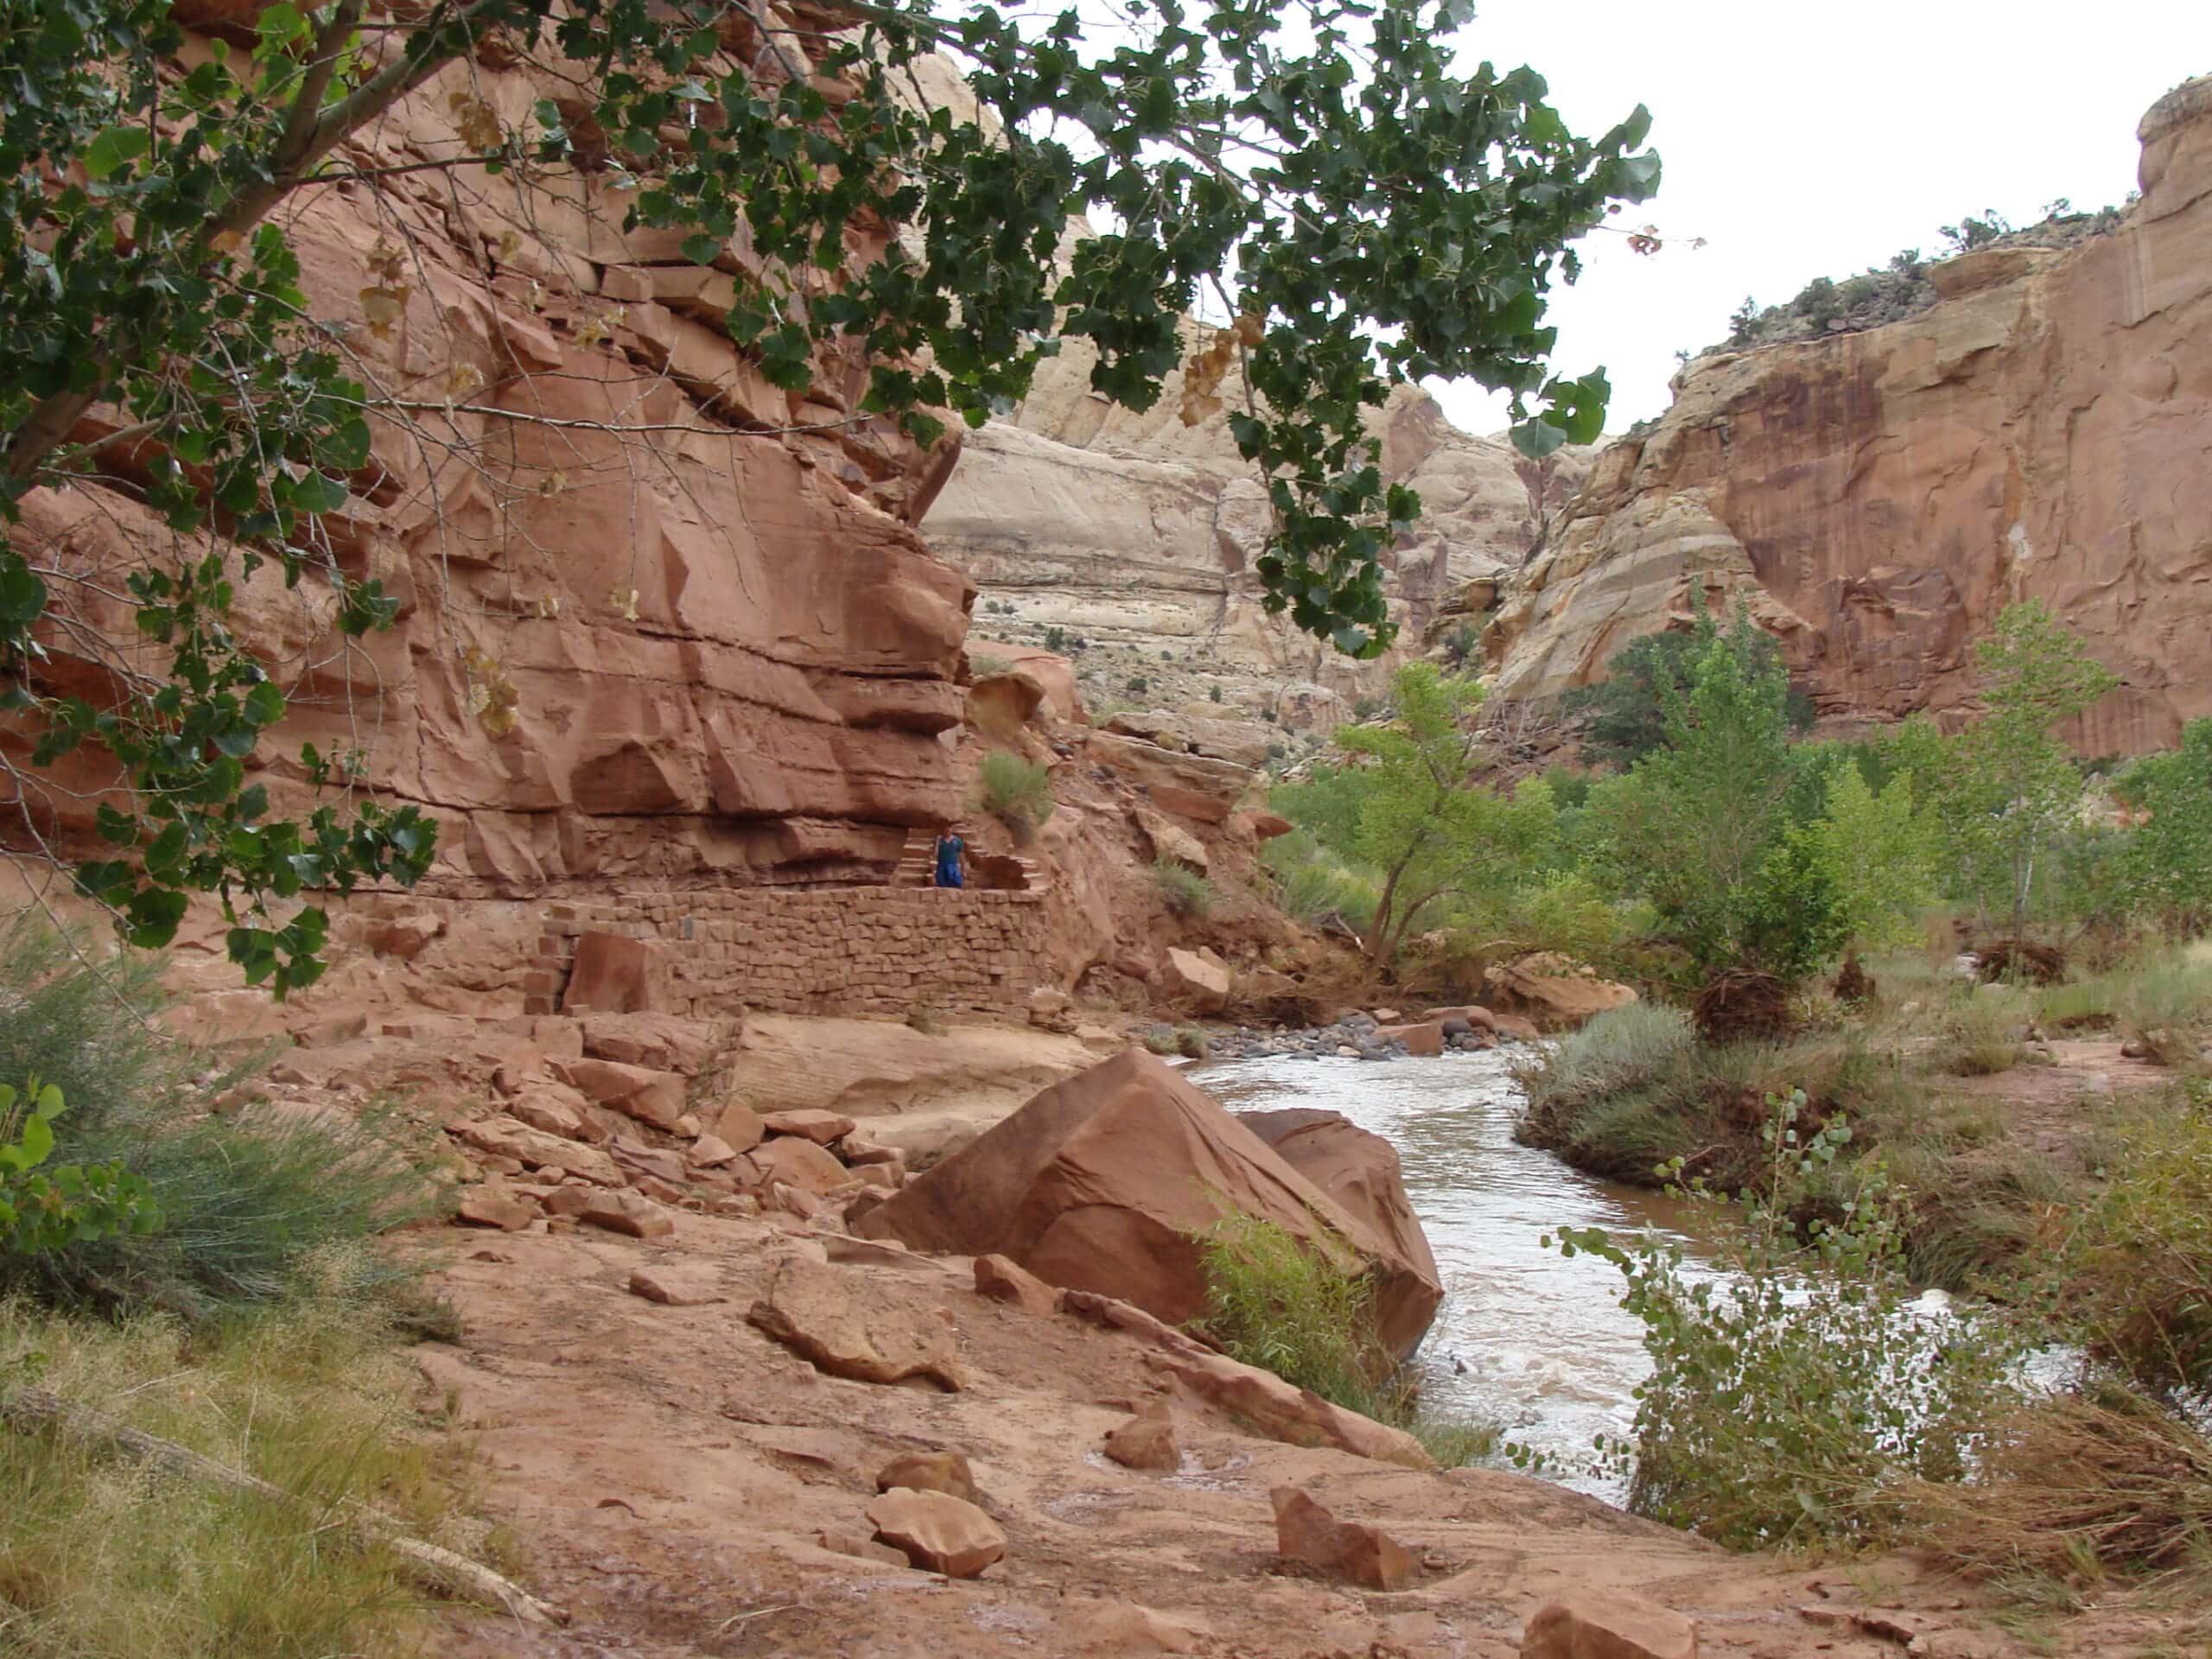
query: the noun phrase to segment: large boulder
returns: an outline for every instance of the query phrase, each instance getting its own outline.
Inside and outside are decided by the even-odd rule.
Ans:
[[[1205,1287],[1195,1233],[1229,1213],[1269,1220],[1314,1248],[1355,1250],[1376,1276],[1377,1329],[1394,1353],[1408,1354],[1424,1335],[1441,1295],[1433,1261],[1408,1210],[1402,1216],[1418,1249],[1396,1228],[1346,1211],[1246,1126],[1153,1056],[1134,1048],[1043,1091],[1001,1124],[861,1218],[855,1230],[866,1236],[896,1239],[913,1248],[963,1255],[1003,1255],[1052,1284],[1124,1300],[1173,1325],[1205,1313]]]
[[[1522,1015],[1545,1029],[1567,1029],[1579,1027],[1597,1014],[1638,1001],[1632,988],[1599,977],[1588,967],[1555,952],[1537,952],[1489,967],[1484,975],[1489,1001],[1500,1010]]]
[[[1189,950],[1172,946],[1166,953],[1166,981],[1172,994],[1202,1015],[1217,1014],[1226,1007],[1232,988],[1232,977],[1226,966]]]
[[[1443,1296],[1440,1271],[1403,1186],[1399,1157],[1389,1141],[1354,1125],[1338,1113],[1315,1108],[1239,1113],[1236,1118],[1371,1236],[1388,1241],[1388,1254],[1379,1259],[1376,1302],[1383,1339],[1395,1351],[1409,1352],[1427,1330]]]

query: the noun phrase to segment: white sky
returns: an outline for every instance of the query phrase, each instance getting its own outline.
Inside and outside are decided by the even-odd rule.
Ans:
[[[1789,299],[1814,276],[1848,276],[1910,245],[1936,253],[1939,226],[1992,207],[2020,226],[2059,196],[2083,212],[2120,201],[2135,185],[2137,121],[2172,86],[2212,70],[2212,0],[1872,0],[1814,8],[1770,0],[1482,0],[1461,41],[1471,62],[1529,63],[1549,79],[1554,105],[1575,130],[1594,137],[1644,102],[1665,168],[1659,195],[1614,222],[1655,224],[1675,241],[1655,257],[1631,254],[1623,238],[1601,232],[1586,239],[1580,283],[1555,289],[1549,320],[1560,328],[1554,367],[1573,375],[1602,364],[1615,387],[1608,431],[1664,410],[1677,347],[1694,351],[1726,338],[1728,315],[1749,292],[1764,306]],[[1480,434],[1505,425],[1503,400],[1463,384],[1433,388],[1456,423]]]

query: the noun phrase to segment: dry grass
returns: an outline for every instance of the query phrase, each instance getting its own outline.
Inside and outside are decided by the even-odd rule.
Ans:
[[[2022,1407],[1989,1427],[1977,1476],[1967,1484],[1929,1484],[1914,1494],[1932,1542],[1954,1565],[1999,1580],[2041,1580],[2077,1584],[2109,1579],[2212,1573],[2212,1440],[2176,1413],[2126,1387],[2107,1384],[2050,1396]]]
[[[48,1312],[21,1298],[0,1303],[0,1382],[35,1383],[260,1476],[303,1500],[286,1506],[112,1459],[100,1447],[64,1436],[0,1432],[0,1650],[28,1659],[158,1656],[162,1659],[397,1659],[424,1651],[425,1605],[396,1559],[337,1518],[348,1501],[375,1504],[416,1534],[483,1557],[494,1542],[455,1512],[467,1467],[467,1449],[446,1423],[423,1423],[407,1403],[415,1373],[374,1303],[343,1293],[359,1274],[340,1265],[324,1294],[213,1328],[149,1315],[119,1325]]]

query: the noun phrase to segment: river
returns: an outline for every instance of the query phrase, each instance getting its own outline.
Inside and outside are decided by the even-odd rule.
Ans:
[[[1508,1437],[1550,1454],[1553,1478],[1618,1502],[1618,1486],[1588,1471],[1594,1436],[1625,1433],[1634,1413],[1633,1389],[1649,1371],[1637,1322],[1619,1307],[1620,1274],[1611,1264],[1583,1255],[1568,1261],[1541,1241],[1562,1224],[1680,1235],[1681,1210],[1656,1194],[1596,1180],[1511,1139],[1521,1096],[1497,1051],[1382,1062],[1273,1057],[1196,1067],[1192,1078],[1232,1110],[1298,1107],[1327,1108],[1389,1141],[1400,1154],[1406,1189],[1439,1263],[1446,1296],[1417,1360],[1429,1412],[1497,1423]]]

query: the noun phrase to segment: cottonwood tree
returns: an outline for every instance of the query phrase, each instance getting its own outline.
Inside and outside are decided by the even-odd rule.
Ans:
[[[1393,716],[1381,722],[1339,728],[1333,739],[1350,763],[1316,785],[1281,788],[1273,798],[1282,810],[1342,856],[1377,873],[1377,898],[1372,914],[1359,932],[1363,950],[1378,966],[1389,963],[1416,930],[1448,903],[1482,897],[1531,874],[1557,820],[1548,787],[1534,781],[1510,796],[1474,782],[1491,754],[1476,721],[1484,691],[1473,677],[1446,677],[1432,664],[1416,661],[1399,670],[1392,683]]]
[[[519,124],[465,91],[451,94],[461,143],[397,171],[503,171],[527,191],[582,172],[626,196],[626,227],[679,230],[683,258],[737,277],[725,328],[775,386],[804,389],[821,350],[858,341],[874,366],[864,408],[922,442],[1017,401],[1063,338],[1090,342],[1096,391],[1141,410],[1185,359],[1178,321],[1211,293],[1227,324],[1186,366],[1185,411],[1204,415],[1233,360],[1249,391],[1228,417],[1239,449],[1266,480],[1273,526],[1257,570],[1268,605],[1353,654],[1374,654],[1390,637],[1377,559],[1420,503],[1382,479],[1365,418],[1397,380],[1460,376],[1510,392],[1521,446],[1533,455],[1599,435],[1607,390],[1603,374],[1549,375],[1547,290],[1577,272],[1570,242],[1658,182],[1642,109],[1594,141],[1570,131],[1533,71],[1457,67],[1470,0],[1131,1],[1110,35],[1093,37],[1075,10],[1044,19],[958,0],[340,0],[318,6],[201,0],[0,0],[0,525],[16,524],[26,493],[91,480],[131,492],[178,532],[213,532],[194,558],[149,558],[118,595],[167,660],[86,693],[41,671],[65,611],[67,574],[16,533],[0,551],[0,685],[34,769],[82,747],[112,756],[128,790],[99,817],[113,853],[79,872],[141,944],[171,938],[192,891],[220,895],[247,975],[285,988],[315,976],[323,914],[302,893],[425,870],[435,826],[365,799],[281,820],[246,767],[286,700],[224,620],[257,560],[330,591],[346,631],[387,624],[393,599],[340,568],[319,524],[369,478],[373,420],[407,412],[364,382],[341,333],[315,320],[277,208],[334,181],[384,182],[347,158],[349,143],[450,67],[495,64],[536,76],[545,95]],[[916,72],[925,54],[948,55],[969,78],[972,113],[930,104]],[[852,269],[847,232],[898,228],[880,257]],[[362,291],[365,312],[404,291],[398,255]],[[310,749],[310,778],[359,783]],[[222,25],[188,51],[181,16]],[[1073,213],[1100,227],[1063,244]]]
[[[2040,879],[2056,840],[2082,817],[2083,773],[2079,760],[2057,734],[2059,727],[2087,712],[2120,683],[2116,677],[2088,656],[2081,641],[2039,601],[2008,606],[1974,650],[1977,683],[1985,708],[1980,716],[1937,749],[1946,785],[1935,799],[1971,892],[1984,907],[2002,906],[2013,942],[2024,938]],[[1922,776],[1938,776],[1923,762]]]
[[[1778,657],[1740,607],[1730,629],[1714,632],[1691,665],[1687,686],[1665,695],[1662,743],[1624,774],[1600,779],[1590,792],[1584,821],[1593,838],[1593,861],[1620,888],[1648,900],[1656,915],[1658,938],[1681,950],[1701,981],[1741,972],[1768,976],[1788,987],[1815,969],[1843,942],[1844,916],[1830,869],[1816,843],[1797,834],[1789,804],[1800,781],[1800,764],[1791,749],[1788,678]]]

